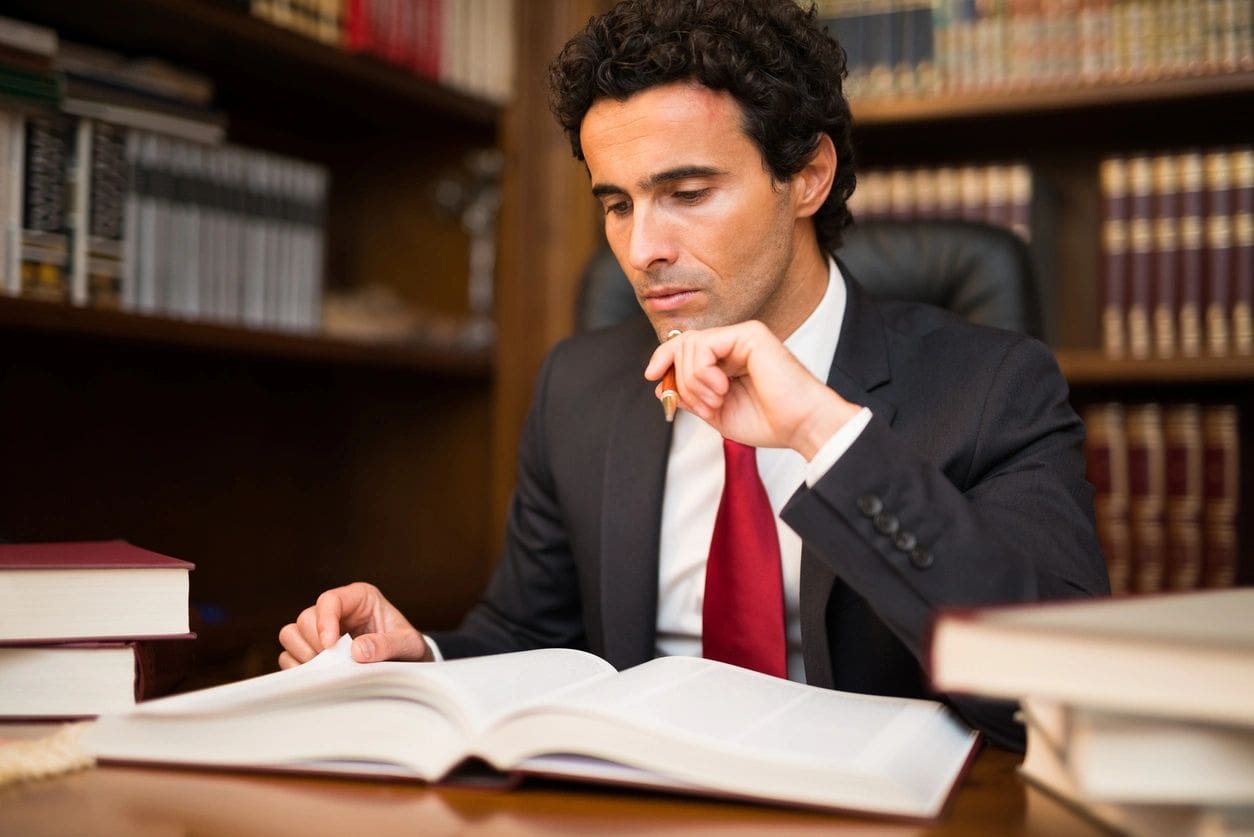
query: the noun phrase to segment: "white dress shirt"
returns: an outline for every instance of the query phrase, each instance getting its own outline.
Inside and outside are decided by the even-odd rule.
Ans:
[[[722,436],[697,416],[682,410],[676,415],[667,468],[659,550],[659,585],[656,654],[700,656],[705,567],[724,481]],[[805,682],[799,611],[799,582],[802,541],[777,515],[804,479],[810,486],[838,460],[870,421],[871,413],[865,407],[827,442],[809,463],[794,450],[759,448],[756,453],[758,469],[775,516],[780,542],[788,653],[788,679]],[[828,290],[814,311],[783,343],[817,379],[826,382],[838,341],[847,299],[845,283],[834,260],[829,260]]]

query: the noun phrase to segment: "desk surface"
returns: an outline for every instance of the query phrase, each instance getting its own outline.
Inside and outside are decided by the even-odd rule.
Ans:
[[[0,834],[38,836],[45,835],[265,835],[269,836],[331,834],[515,835],[654,834],[666,835],[743,834],[824,834],[902,837],[909,835],[1100,835],[1104,833],[1018,777],[1016,755],[992,748],[981,752],[944,819],[934,827],[657,794],[548,783],[527,784],[509,791],[306,777],[111,767],[84,771],[54,779],[0,789]]]

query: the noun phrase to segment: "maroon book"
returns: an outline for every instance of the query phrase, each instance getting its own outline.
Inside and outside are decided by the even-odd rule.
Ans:
[[[1202,569],[1202,537],[1201,522],[1203,466],[1203,454],[1200,406],[1193,404],[1181,404],[1168,407],[1165,413],[1165,428],[1164,437],[1166,449],[1165,471],[1167,535],[1167,550],[1164,586],[1166,590],[1190,590],[1199,586]]]
[[[1205,157],[1207,212],[1205,230],[1206,251],[1205,312],[1206,343],[1209,353],[1219,357],[1230,353],[1230,335],[1232,276],[1232,206],[1230,160],[1226,151],[1211,151]]]
[[[1128,285],[1128,348],[1131,355],[1137,358],[1149,358],[1152,348],[1151,313],[1154,306],[1153,268],[1154,256],[1153,225],[1153,174],[1151,158],[1139,155],[1129,160],[1129,225],[1128,244],[1129,262]]]
[[[1179,257],[1179,303],[1178,332],[1180,352],[1187,357],[1197,357],[1202,353],[1205,267],[1206,254],[1204,233],[1205,213],[1205,182],[1203,156],[1194,150],[1181,154],[1179,158],[1180,197],[1179,202],[1180,219],[1178,235]]]
[[[1238,428],[1238,408],[1233,405],[1217,405],[1204,408],[1202,420],[1203,448],[1203,518],[1205,549],[1203,567],[1203,586],[1215,588],[1231,587],[1235,584],[1238,549],[1236,527],[1236,514],[1240,484],[1240,454]]]
[[[1234,352],[1243,355],[1254,355],[1254,146],[1243,146],[1232,153],[1233,199],[1232,249],[1233,267],[1233,295],[1232,340]]]
[[[140,701],[169,694],[176,690],[190,672],[192,644],[185,637],[138,641],[64,643],[51,645],[4,645],[0,650],[0,718],[7,721],[81,718],[126,710]]]
[[[1178,350],[1177,313],[1180,306],[1180,277],[1178,232],[1180,212],[1179,177],[1178,161],[1174,155],[1162,154],[1153,158],[1153,229],[1152,233],[1153,271],[1153,340],[1155,354],[1161,357],[1174,357]]]
[[[1102,230],[1101,261],[1102,335],[1104,351],[1112,357],[1121,357],[1127,353],[1128,257],[1128,196],[1127,163],[1123,158],[1114,157],[1102,160],[1100,173],[1102,200]]]
[[[25,544],[0,544],[0,624],[0,643],[64,642],[71,640],[133,639],[188,635],[188,591],[191,563],[143,549],[122,541]]]

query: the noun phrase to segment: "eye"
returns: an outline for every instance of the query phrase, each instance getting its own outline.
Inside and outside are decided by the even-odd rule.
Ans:
[[[628,213],[631,206],[629,201],[617,201],[604,205],[604,211],[606,215],[615,215],[622,216]]]
[[[708,194],[710,190],[707,187],[702,189],[677,191],[671,194],[675,199],[690,204],[698,202]]]

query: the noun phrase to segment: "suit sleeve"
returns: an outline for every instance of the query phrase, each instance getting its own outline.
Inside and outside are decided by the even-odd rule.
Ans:
[[[1109,588],[1093,522],[1091,487],[1084,481],[1083,425],[1067,402],[1067,386],[1049,350],[1037,341],[1024,339],[1008,345],[982,397],[969,464],[957,482],[910,449],[883,420],[874,417],[851,447],[812,488],[801,487],[780,515],[842,580],[860,595],[923,665],[930,622],[937,609],[1104,594]],[[1022,733],[1010,719],[1013,703],[953,698],[955,707],[996,741],[1021,746]],[[953,397],[971,398],[969,390]]]
[[[548,463],[544,416],[559,353],[549,353],[538,377],[531,406],[520,441],[517,485],[510,506],[503,552],[484,595],[454,632],[431,632],[446,659],[532,649],[542,647],[585,647],[576,574]]]

